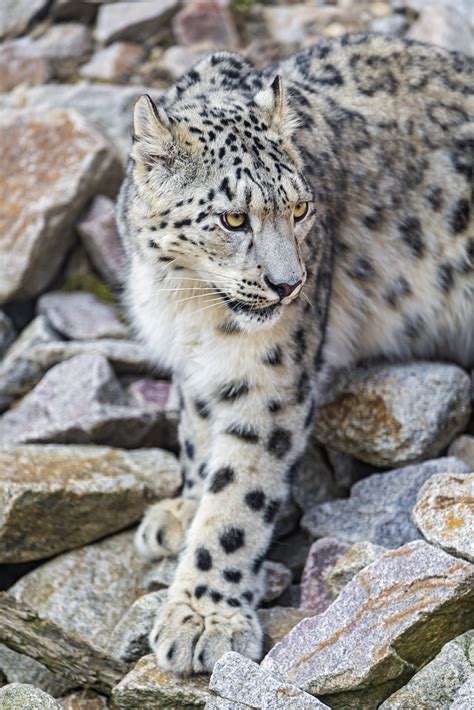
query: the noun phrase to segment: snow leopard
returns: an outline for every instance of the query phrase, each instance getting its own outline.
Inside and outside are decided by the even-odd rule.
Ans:
[[[179,392],[182,495],[153,504],[136,531],[136,548],[149,561],[178,555],[177,572],[149,637],[160,668],[186,674],[211,671],[218,658],[231,649],[258,661],[262,653],[262,632],[256,612],[264,590],[263,565],[275,524],[301,462],[327,372],[373,360],[442,359],[468,366],[474,363],[474,229],[472,217],[474,132],[473,63],[469,57],[405,39],[350,35],[319,43],[260,71],[235,52],[211,53],[186,73],[155,103],[143,95],[134,107],[133,144],[118,202],[118,225],[128,258],[125,298],[130,318],[155,364],[172,372]]]

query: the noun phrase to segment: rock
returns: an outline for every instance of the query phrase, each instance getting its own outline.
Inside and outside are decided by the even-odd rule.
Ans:
[[[102,131],[114,144],[118,149],[123,160],[125,160],[131,147],[132,121],[132,107],[141,94],[148,93],[154,101],[161,95],[162,91],[146,87],[135,86],[131,87],[111,85],[94,85],[85,82],[76,84],[52,84],[24,89],[19,89],[11,94],[0,95],[0,108],[10,109],[30,107],[38,114],[54,108],[62,108],[75,109],[83,114]],[[96,189],[95,194],[99,193],[110,194],[106,186],[102,190]]]
[[[448,451],[449,455],[456,457],[464,461],[469,468],[470,472],[474,470],[474,436],[465,435],[456,439],[451,445]]]
[[[237,702],[220,698],[214,697],[207,701],[204,710],[247,710],[250,706]]]
[[[128,662],[134,661],[151,652],[148,641],[148,637],[152,629],[158,610],[167,600],[167,590],[162,590],[142,595],[135,601],[111,632],[107,650],[115,657]]]
[[[208,46],[204,45],[200,47],[193,46],[189,47],[185,46],[175,45],[164,50],[160,58],[160,67],[169,75],[171,80],[174,81],[184,73],[190,69],[201,59],[212,51]]]
[[[277,643],[288,634],[293,627],[303,619],[308,617],[314,615],[314,612],[307,610],[301,610],[288,607],[275,606],[265,609],[259,609],[257,613],[264,632],[264,653],[266,653]]]
[[[295,578],[299,578],[304,567],[310,546],[310,542],[306,534],[298,528],[289,535],[274,542],[268,553],[268,559],[282,563],[291,570]]]
[[[305,512],[311,509],[318,503],[340,497],[344,492],[342,487],[337,484],[334,473],[328,463],[327,458],[323,449],[313,436],[310,440],[304,456],[303,463],[297,470],[291,484],[291,495],[298,506]]]
[[[129,40],[141,43],[151,37],[164,27],[178,7],[179,0],[157,0],[145,2],[140,1],[128,2],[119,2],[101,5],[97,16],[96,37],[100,42],[107,44],[116,40]]]
[[[0,311],[0,357],[2,357],[15,338],[15,328],[10,318],[2,311]]]
[[[131,448],[142,446],[169,446],[169,437],[173,437],[174,423],[169,424],[165,416],[149,408],[129,407],[125,392],[116,378],[107,360],[101,355],[91,353],[74,357],[53,367],[33,390],[13,409],[5,413],[0,419],[0,445],[31,443],[92,443]]]
[[[296,686],[283,680],[262,669],[257,663],[235,652],[227,652],[216,662],[209,684],[209,688],[221,697],[225,699],[241,702],[246,705],[269,710],[286,710],[290,707],[295,709],[308,710],[312,708],[328,708],[317,699],[309,695]]]
[[[465,683],[464,683],[456,694],[450,707],[450,710],[472,710],[474,695],[474,674],[473,672]]]
[[[35,20],[43,15],[47,8],[50,0],[7,0],[0,4],[0,38],[17,36],[25,32],[31,27]]]
[[[371,21],[369,25],[371,32],[383,34],[392,37],[402,36],[408,28],[408,23],[406,18],[401,14],[393,14],[382,17],[379,17]]]
[[[206,702],[211,696],[207,688],[208,682],[205,676],[198,675],[187,678],[178,676],[174,673],[161,671],[156,664],[156,658],[154,654],[143,657],[113,690],[112,695],[113,702],[119,709],[134,710],[142,710],[146,708],[153,708],[168,707],[183,710],[199,707],[203,708]]]
[[[326,583],[326,575],[334,566],[340,557],[349,549],[349,545],[335,538],[325,537],[313,543],[310,549],[302,576],[300,608],[304,610],[311,610],[317,612],[322,612],[331,604],[337,594]]]
[[[205,42],[213,46],[229,50],[238,48],[239,42],[236,28],[230,9],[230,3],[225,0],[184,0],[184,7],[178,12],[173,21],[173,32],[179,44],[186,46],[193,45]]]
[[[409,30],[407,36],[413,39],[431,44],[438,45],[452,51],[460,51],[470,55],[474,54],[473,34],[469,24],[468,17],[455,5],[441,4],[434,2],[428,2],[423,5],[419,17]]]
[[[80,68],[79,74],[84,78],[102,81],[119,82],[127,79],[137,64],[141,62],[145,55],[144,49],[137,44],[128,42],[115,42],[109,46],[96,52],[89,61]]]
[[[301,525],[314,537],[334,536],[346,542],[353,543],[364,540],[389,548],[394,548],[421,537],[411,518],[411,513],[421,486],[434,474],[447,471],[460,474],[469,473],[469,467],[458,459],[451,457],[438,459],[370,476],[356,483],[352,488],[350,498],[319,504],[304,516]]]
[[[131,402],[138,406],[148,406],[156,409],[162,411],[169,407],[176,411],[178,407],[174,400],[177,394],[172,392],[173,386],[171,382],[144,378],[134,381],[128,386],[127,390]]]
[[[175,574],[177,563],[177,558],[167,557],[159,561],[155,561],[152,567],[143,575],[142,584],[143,590],[148,593],[158,591],[170,586]]]
[[[334,450],[330,447],[326,447],[325,452],[330,465],[333,471],[334,479],[339,490],[343,492],[336,497],[345,497],[349,493],[350,489],[355,482],[372,474],[378,472],[379,469],[367,463],[361,461],[348,454]]]
[[[331,396],[331,400],[320,408],[316,422],[316,435],[323,443],[376,466],[399,466],[438,455],[467,424],[470,414],[471,385],[467,373],[455,365],[420,362],[406,365],[383,365],[354,371],[348,376],[340,378]]]
[[[300,3],[296,5],[287,5],[264,7],[263,13],[266,29],[271,39],[281,45],[300,45],[311,39],[312,41],[321,34],[323,27],[338,16],[338,8],[330,7],[317,7]]]
[[[430,478],[423,486],[419,492],[417,502],[413,512],[413,520],[422,534],[428,541],[441,547],[452,554],[474,562],[474,472],[466,475],[447,473],[440,473]]]
[[[376,560],[386,552],[386,548],[379,546],[367,541],[362,541],[354,544],[343,554],[338,559],[333,567],[329,570],[325,576],[325,581],[335,597],[357,573]]]
[[[4,675],[8,683],[24,683],[31,684],[56,698],[71,689],[75,687],[74,681],[68,680],[53,673],[47,668],[39,662],[27,656],[17,653],[3,644],[0,644],[0,670]]]
[[[265,592],[262,599],[263,602],[270,602],[278,598],[287,588],[291,584],[293,576],[291,570],[289,569],[282,563],[269,560],[264,560],[263,567],[265,575]]]
[[[47,60],[40,57],[30,56],[29,52],[24,53],[25,43],[27,47],[31,44],[29,40],[24,38],[5,43],[0,47],[0,91],[9,91],[19,85],[24,84],[31,86],[46,83],[51,76],[52,72],[50,64]]]
[[[434,657],[447,641],[471,628],[474,622],[474,566],[418,539],[398,549],[389,551],[354,577],[325,612],[301,622],[267,654],[261,665],[267,671],[280,674],[306,691],[319,696],[335,710],[357,708],[372,710],[402,685],[421,667]]]
[[[87,690],[80,690],[63,697],[60,700],[63,710],[107,710],[110,706],[107,698],[93,691]]]
[[[78,113],[68,110],[51,111],[44,114],[34,111],[0,111],[0,171],[5,199],[4,217],[0,226],[3,233],[3,246],[0,250],[0,302],[34,296],[44,289],[55,275],[72,241],[71,227],[84,204],[96,193],[102,190],[113,192],[118,185],[120,169],[112,147],[107,140]]]
[[[87,27],[80,23],[69,23],[64,22],[52,26],[36,40],[30,40],[30,53],[44,59],[54,60],[81,59],[92,50],[92,39],[89,31]]]
[[[125,260],[124,251],[118,233],[115,218],[115,206],[113,200],[99,194],[94,200],[86,213],[81,219],[76,227],[86,251],[93,265],[104,279],[113,286],[118,286],[124,282],[124,266]]]
[[[62,706],[53,697],[32,685],[26,684],[14,683],[0,688],[0,707],[4,710],[43,710],[63,710]]]
[[[0,468],[2,475],[0,482],[0,563],[16,563],[44,558],[86,544],[124,528],[139,520],[150,501],[175,496],[181,484],[181,476],[178,463],[171,453],[155,449],[128,451],[103,447],[79,446],[50,446],[31,445],[0,448]]]
[[[82,292],[75,292],[69,293],[58,291],[47,293],[40,297],[37,308],[39,313],[45,315],[52,327],[63,336],[71,340],[91,340],[105,338],[125,338],[129,337],[129,331],[118,318],[112,307],[100,301],[90,293]]]
[[[413,676],[406,685],[394,693],[381,704],[378,710],[405,710],[409,708],[423,708],[423,710],[438,710],[442,708],[453,708],[451,704],[457,692],[468,679],[470,675],[474,675],[474,631],[469,631],[445,645],[437,656]],[[469,648],[473,649],[470,660],[469,656]]]

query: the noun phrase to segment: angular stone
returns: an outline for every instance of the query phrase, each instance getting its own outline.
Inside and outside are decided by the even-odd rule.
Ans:
[[[410,678],[414,672],[433,658],[447,641],[471,628],[474,622],[474,566],[422,541],[414,541],[396,550],[390,550],[375,562],[357,574],[324,613],[299,623],[262,661],[262,667],[270,672],[278,673],[305,690],[317,695],[332,708],[348,710],[362,707],[366,710],[372,710]]]
[[[415,504],[418,492],[423,484],[433,475],[440,472],[469,473],[469,468],[464,462],[452,457],[433,460],[370,476],[356,483],[352,488],[350,498],[319,504],[303,517],[301,524],[314,537],[334,536],[351,543],[364,540],[389,548],[394,548],[421,537],[411,518],[411,512]]]
[[[293,576],[291,570],[282,563],[269,560],[265,560],[262,567],[264,569],[265,579],[265,592],[262,598],[263,601],[268,603],[278,598],[287,588],[291,584]]]
[[[63,697],[60,700],[63,710],[107,710],[110,706],[107,698],[92,691],[88,690],[80,690]]]
[[[63,336],[71,340],[91,340],[105,338],[125,338],[129,337],[129,331],[118,318],[112,307],[100,301],[92,294],[85,292],[65,292],[57,291],[47,293],[40,297],[37,307],[39,313],[45,315],[52,327]]]
[[[131,383],[127,389],[131,402],[138,406],[148,406],[163,411],[168,409],[177,411],[178,407],[178,403],[174,401],[176,396],[172,383],[168,381],[156,380],[146,378],[142,378]]]
[[[447,643],[436,657],[413,676],[407,684],[394,693],[381,704],[378,710],[405,710],[409,708],[423,708],[423,710],[440,710],[440,708],[453,708],[451,704],[458,691],[471,675],[474,675],[474,631],[469,631]],[[473,651],[469,659],[469,651],[470,647]]]
[[[413,512],[413,520],[422,534],[428,541],[441,547],[452,554],[474,562],[474,473],[464,475],[448,473],[440,473],[428,479],[419,492],[417,502]]]
[[[167,590],[161,590],[143,595],[135,601],[111,632],[107,649],[112,656],[127,661],[136,661],[143,656],[151,652],[148,641],[158,610],[167,600]]]
[[[230,3],[226,0],[185,0],[184,6],[173,19],[173,33],[179,43],[186,46],[206,42],[215,47],[220,47],[226,49],[237,49],[239,42],[237,32],[233,18],[229,8]]]
[[[74,682],[54,674],[42,664],[30,657],[17,653],[3,644],[0,644],[0,670],[4,675],[8,683],[22,683],[31,684],[56,698],[76,686]]]
[[[465,15],[456,4],[441,4],[433,1],[424,3],[418,18],[408,31],[407,36],[416,40],[440,46],[452,51],[460,51],[470,55],[474,54],[474,48],[472,27],[469,26],[469,14]],[[472,19],[472,7],[469,13]]]
[[[337,596],[347,583],[360,571],[380,557],[386,552],[386,548],[379,546],[367,541],[362,541],[354,544],[338,559],[333,567],[326,573],[325,578],[327,585],[334,595]]]
[[[21,84],[31,86],[46,83],[50,77],[52,70],[48,61],[40,57],[30,56],[29,51],[25,52],[25,41],[29,47],[29,40],[21,39],[6,43],[0,47],[0,91],[9,91],[17,86]]]
[[[220,698],[214,697],[207,701],[204,710],[247,710],[251,706],[230,700],[227,700]]]
[[[208,680],[206,676],[199,675],[188,678],[181,677],[173,673],[161,671],[157,666],[155,654],[143,657],[112,691],[112,699],[117,708],[129,710],[142,710],[146,708],[179,708],[179,710],[186,710],[193,708],[203,708],[207,700],[212,697],[207,688]]]
[[[334,473],[328,463],[323,449],[313,435],[306,450],[302,466],[297,471],[291,485],[291,496],[302,511],[306,512],[321,502],[341,497],[345,490],[336,482]]]
[[[52,26],[36,40],[30,40],[30,47],[29,51],[30,55],[40,57],[44,59],[55,60],[80,59],[88,54],[92,49],[92,39],[89,31],[87,27],[80,23],[68,23],[64,22]]]
[[[18,36],[27,30],[39,16],[41,16],[49,3],[48,0],[4,0],[0,5],[0,38]]]
[[[461,687],[456,694],[450,707],[450,710],[472,710],[474,698],[474,673],[472,673],[466,682]]]
[[[43,710],[63,710],[62,706],[52,696],[33,686],[34,685],[14,683],[0,688],[0,707],[4,710]]]
[[[72,358],[52,368],[35,388],[13,409],[5,413],[0,419],[0,444],[45,443],[92,443],[131,448],[140,446],[169,447],[175,425],[167,422],[166,416],[149,408],[129,407],[126,395],[104,356],[93,354],[84,354]]]
[[[115,218],[115,206],[113,200],[99,194],[95,199],[76,227],[86,251],[93,265],[104,279],[113,286],[117,286],[123,283],[125,258],[124,251],[118,233]]]
[[[2,357],[15,338],[16,333],[13,323],[9,317],[2,311],[0,311],[0,357]]]
[[[264,635],[264,653],[266,653],[277,643],[290,632],[293,627],[303,619],[316,614],[310,610],[301,610],[289,607],[274,606],[266,609],[259,609],[257,613],[263,629]]]
[[[304,610],[311,610],[318,613],[324,611],[334,600],[336,593],[327,585],[326,575],[334,566],[342,555],[349,549],[349,545],[335,538],[325,537],[313,543],[310,549],[302,576],[300,608]]]
[[[313,708],[328,708],[322,702],[303,691],[295,685],[285,681],[280,677],[275,677],[272,673],[262,669],[258,664],[238,653],[228,652],[217,661],[210,679],[209,688],[221,697],[225,699],[241,702],[251,707],[264,708],[270,710],[286,710],[290,707],[296,710],[309,710]]]
[[[320,408],[316,421],[315,434],[323,443],[376,466],[399,466],[438,455],[468,423],[470,414],[471,386],[469,377],[465,371],[455,365],[430,363],[417,363],[405,365],[385,365],[355,370],[348,376],[339,380],[331,395],[331,400]]]
[[[115,42],[109,46],[96,52],[89,61],[80,67],[79,74],[84,78],[104,81],[117,82],[124,81],[131,73],[137,64],[143,60],[145,53],[142,47],[135,43],[127,42]]]
[[[470,471],[474,471],[474,436],[463,435],[455,440],[451,445],[448,451],[449,455],[456,457],[466,463]]]
[[[165,27],[172,15],[179,5],[179,0],[155,0],[146,2],[139,1],[131,2],[119,2],[101,5],[97,16],[96,37],[100,42],[107,44],[115,40],[129,40],[137,42],[144,41]]]
[[[150,501],[170,497],[176,494],[181,484],[181,476],[178,463],[171,453],[155,449],[128,451],[103,447],[79,446],[52,446],[30,445],[0,448],[0,563],[16,563],[49,557],[69,549],[86,544],[124,528],[137,521],[143,514]]]
[[[0,302],[34,296],[44,289],[54,276],[72,242],[72,226],[83,205],[98,191],[114,192],[118,184],[121,170],[113,149],[109,142],[79,114],[70,110],[51,111],[44,114],[36,111],[0,111],[0,191],[5,197],[5,207],[0,225]]]

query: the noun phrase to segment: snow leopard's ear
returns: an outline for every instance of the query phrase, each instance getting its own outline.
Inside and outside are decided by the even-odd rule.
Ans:
[[[277,75],[269,86],[259,91],[254,97],[254,102],[260,109],[265,116],[270,126],[287,137],[290,138],[296,126],[295,116],[287,100],[283,81],[281,76]]]
[[[169,120],[165,112],[161,107],[157,107],[148,95],[143,95],[137,101],[134,108],[133,119],[134,141],[134,155],[145,160],[150,156],[159,157],[166,157],[174,141],[173,137],[169,128],[170,124]]]

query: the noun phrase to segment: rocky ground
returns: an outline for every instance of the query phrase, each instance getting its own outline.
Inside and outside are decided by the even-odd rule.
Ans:
[[[176,565],[172,560],[153,565],[138,558],[132,547],[133,529],[149,503],[178,493],[181,479],[177,457],[175,394],[167,373],[154,371],[131,334],[120,305],[123,258],[114,223],[114,202],[130,140],[131,105],[142,92],[158,95],[201,55],[215,48],[237,48],[259,66],[322,38],[360,30],[407,36],[470,52],[473,48],[471,0],[332,0],[255,2],[251,0],[166,0],[122,2],[95,0],[18,0],[0,3],[0,187],[5,208],[0,213],[0,573],[0,671],[0,708],[90,710],[113,708],[333,708],[365,710],[470,709],[474,706],[474,437],[472,374],[447,363],[423,363],[362,369],[338,381],[319,417],[305,461],[266,563],[267,591],[260,615],[266,636],[266,654],[260,666],[233,652],[223,657],[209,677],[178,679],[157,669],[146,640],[155,608],[164,601]]]

